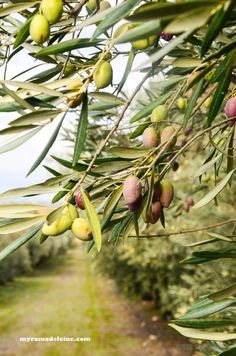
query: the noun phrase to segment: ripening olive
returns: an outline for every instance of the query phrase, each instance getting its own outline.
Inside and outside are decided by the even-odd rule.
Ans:
[[[140,200],[141,196],[141,188],[142,190],[141,184],[138,178],[139,177],[137,177],[133,175],[129,175],[125,180],[123,186],[123,195],[124,199],[127,204],[134,204]]]
[[[166,41],[170,41],[173,37],[173,34],[162,32],[160,36],[160,38]]]
[[[61,17],[63,10],[63,1],[61,0],[42,0],[41,5],[42,12],[45,17],[50,24],[53,24],[57,22]]]
[[[82,218],[76,218],[73,222],[71,228],[72,233],[80,240],[85,241],[89,241],[93,239],[92,234],[91,228],[87,220]]]
[[[225,106],[224,110],[226,115],[228,119],[231,119],[235,117],[235,120],[229,120],[228,123],[229,126],[233,126],[235,124],[236,118],[236,97],[231,97],[233,98],[228,99]]]
[[[35,15],[31,21],[29,30],[32,38],[37,44],[41,44],[45,42],[49,37],[50,31],[49,24],[47,20],[43,15],[38,14],[36,15]]]
[[[167,117],[168,113],[167,108],[165,105],[157,105],[153,110],[151,114],[151,120],[153,123],[157,123],[161,121],[164,121]]]
[[[112,81],[113,73],[112,67],[110,63],[106,61],[102,61],[99,65],[97,69],[95,71],[93,75],[94,82],[97,88],[100,89],[104,88],[110,85]]]
[[[175,129],[173,127],[169,126],[167,127],[165,127],[161,133],[161,144],[167,144],[168,141],[167,149],[170,148],[171,148],[175,145],[177,138],[175,137],[174,136],[170,142],[170,139],[173,135],[175,133]]]
[[[158,144],[158,136],[154,128],[153,127],[149,127],[145,129],[142,136],[143,140],[143,142],[144,146],[149,148],[156,147]]]
[[[168,208],[170,205],[173,199],[174,195],[174,189],[172,184],[169,180],[163,179],[160,184],[161,188],[161,192],[160,201],[161,205],[165,208]]]
[[[78,207],[82,210],[84,210],[85,209],[84,204],[84,202],[83,197],[81,192],[78,192],[76,196],[75,195],[75,200],[77,207]],[[85,193],[89,200],[90,200],[90,197],[87,191],[83,192]]]

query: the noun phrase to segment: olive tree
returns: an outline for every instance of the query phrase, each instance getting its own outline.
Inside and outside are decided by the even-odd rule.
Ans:
[[[73,153],[71,159],[53,156],[53,160],[62,167],[61,171],[45,165],[51,175],[49,179],[38,184],[1,193],[0,200],[54,193],[53,204],[58,203],[55,207],[32,204],[0,204],[1,223],[0,234],[29,230],[0,253],[2,260],[41,231],[41,243],[47,243],[47,239],[70,229],[77,238],[87,243],[89,251],[93,249],[100,251],[106,239],[115,244],[127,238],[149,238],[144,232],[146,224],[157,224],[157,233],[150,236],[155,238],[217,228],[224,225],[232,226],[232,234],[224,237],[212,231],[212,238],[198,243],[213,246],[219,239],[224,241],[225,248],[220,250],[212,247],[193,252],[191,258],[186,258],[185,263],[198,264],[225,258],[235,258],[236,250],[233,246],[235,217],[186,230],[165,231],[165,210],[176,203],[171,170],[179,168],[177,162],[188,159],[188,151],[197,143],[204,162],[196,168],[195,176],[201,178],[205,173],[214,172],[215,184],[210,184],[193,207],[192,195],[182,205],[185,210],[202,208],[214,203],[223,189],[233,189],[235,168],[234,153],[236,145],[235,123],[236,111],[235,80],[236,48],[235,30],[236,18],[236,0],[206,1],[191,0],[169,1],[151,1],[129,0],[110,3],[105,0],[83,0],[78,1],[44,0],[40,1],[2,1],[0,10],[1,44],[0,56],[5,76],[0,80],[1,88],[0,112],[15,112],[18,116],[1,129],[0,136],[9,135],[10,140],[0,146],[0,154],[15,149],[52,123],[57,122],[47,143],[28,171],[28,176],[41,164],[62,131],[66,129],[66,117],[71,114],[77,127],[73,140]],[[220,318],[217,313],[235,305],[236,284],[228,286],[227,281],[222,290],[213,292],[197,300],[188,313],[169,324],[187,337],[223,341],[235,339],[236,335],[230,328],[234,321]],[[7,71],[9,62],[22,53],[26,54],[35,60],[36,75],[30,75],[31,66],[22,73],[25,79],[11,78]],[[131,95],[127,96],[127,87],[134,72],[138,80]],[[91,145],[91,129],[95,127],[99,133],[96,145]],[[119,60],[126,63],[122,74],[119,65]],[[146,100],[137,100],[140,90]],[[202,189],[197,184],[193,194]],[[228,333],[217,330],[227,327]]]

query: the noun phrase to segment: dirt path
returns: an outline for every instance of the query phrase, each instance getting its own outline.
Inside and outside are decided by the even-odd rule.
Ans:
[[[148,355],[167,356],[192,356],[192,346],[183,338],[156,317],[150,316],[144,309],[142,304],[128,301],[117,293],[112,282],[98,275],[86,254],[82,254],[78,248],[69,252],[67,256],[60,258],[28,276],[22,277],[0,289],[0,356],[26,355],[35,356],[116,356],[144,356]],[[19,342],[20,337],[52,337],[82,337],[91,338],[91,342]]]

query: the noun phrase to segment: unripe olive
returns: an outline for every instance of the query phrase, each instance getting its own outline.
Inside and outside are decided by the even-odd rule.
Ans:
[[[80,240],[85,241],[89,241],[93,239],[92,234],[91,228],[87,220],[82,218],[76,218],[73,222],[71,229],[72,233]]]
[[[48,225],[48,224],[49,223],[45,222],[42,229],[43,234],[47,236],[53,236],[60,235],[71,227],[73,220],[77,218],[78,217],[78,213],[76,207],[71,204],[68,204],[62,211],[61,213],[53,223]]]
[[[49,24],[47,20],[43,15],[38,14],[36,15],[35,15],[31,21],[29,30],[32,38],[37,44],[41,44],[43,43],[49,38],[50,30]]]
[[[78,213],[77,209],[74,205],[70,204],[68,204],[65,208],[62,213],[65,213],[63,214],[67,213],[71,219],[72,221],[78,217]]]
[[[100,2],[100,8],[98,12],[101,12],[107,9],[111,8],[111,6],[109,2],[105,0],[104,0]]]
[[[138,178],[139,177],[137,177],[133,175],[129,175],[125,180],[123,186],[123,195],[124,199],[127,204],[133,204],[137,202],[138,202],[141,197],[141,184]]]
[[[158,105],[158,106],[154,108],[151,114],[151,120],[153,123],[157,123],[161,121],[164,121],[167,117],[168,113],[167,108],[165,105]]]
[[[208,108],[211,106],[212,101],[212,97],[210,96],[205,100],[204,105],[207,109]]]
[[[84,204],[83,197],[81,192],[78,192],[76,196],[75,195],[75,200],[77,207],[78,207],[82,210],[84,210],[85,209]],[[86,194],[89,200],[90,200],[90,196],[89,196],[88,192],[85,191],[84,193]]]
[[[163,179],[160,184],[161,188],[161,192],[160,201],[161,205],[165,208],[168,208],[170,205],[173,199],[174,195],[174,189],[172,184],[169,180]]]
[[[136,49],[140,50],[144,50],[151,46],[155,43],[157,37],[155,36],[157,35],[153,35],[151,36],[147,37],[149,38],[142,39],[135,41],[131,42],[132,46]]]
[[[156,147],[158,144],[158,136],[154,128],[153,127],[149,127],[145,129],[142,136],[143,140],[143,142],[144,146],[149,148]]]
[[[88,0],[86,3],[86,8],[89,13],[92,13],[97,7],[97,5],[96,0]]]
[[[229,126],[233,126],[236,120],[236,97],[231,97],[233,98],[228,99],[225,106],[224,110],[227,117],[228,118],[230,119],[235,117],[235,120],[232,120],[228,121]]]
[[[83,86],[83,83],[81,79],[77,78],[78,79],[71,80],[71,82],[66,85],[66,89],[70,90],[79,89]]]
[[[56,23],[61,17],[63,10],[63,1],[61,0],[42,0],[41,5],[41,7],[43,14],[49,23],[52,24]]]
[[[162,32],[160,36],[160,38],[166,41],[170,41],[173,37],[173,34]]]
[[[132,24],[128,23],[125,23],[121,25],[115,30],[113,37],[115,39],[117,38],[128,31],[130,29],[133,27]]]
[[[165,127],[161,133],[161,144],[166,144],[168,142],[167,148],[172,148],[175,144],[177,139],[175,136],[169,143],[169,141],[171,137],[175,133],[175,129],[173,127],[169,126],[167,127]]]
[[[113,75],[113,72],[112,67],[110,63],[106,61],[102,61],[98,67],[95,71],[93,75],[93,77],[95,84],[98,89],[101,89],[106,87],[111,84]]]
[[[186,99],[182,98],[178,98],[177,104],[179,109],[184,110],[186,107]]]

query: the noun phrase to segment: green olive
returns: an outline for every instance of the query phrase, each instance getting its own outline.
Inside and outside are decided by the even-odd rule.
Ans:
[[[106,61],[102,61],[99,65],[97,69],[95,71],[93,75],[94,82],[97,88],[100,89],[104,88],[110,85],[112,81],[113,73],[112,67],[110,63]]]
[[[54,23],[58,22],[62,15],[63,9],[63,1],[61,0],[42,0],[41,5],[42,12],[43,14],[50,24],[54,24]]]
[[[38,14],[36,15],[35,15],[31,21],[29,30],[32,38],[37,44],[41,44],[43,43],[49,38],[50,30],[49,24],[47,20],[43,15]]]

